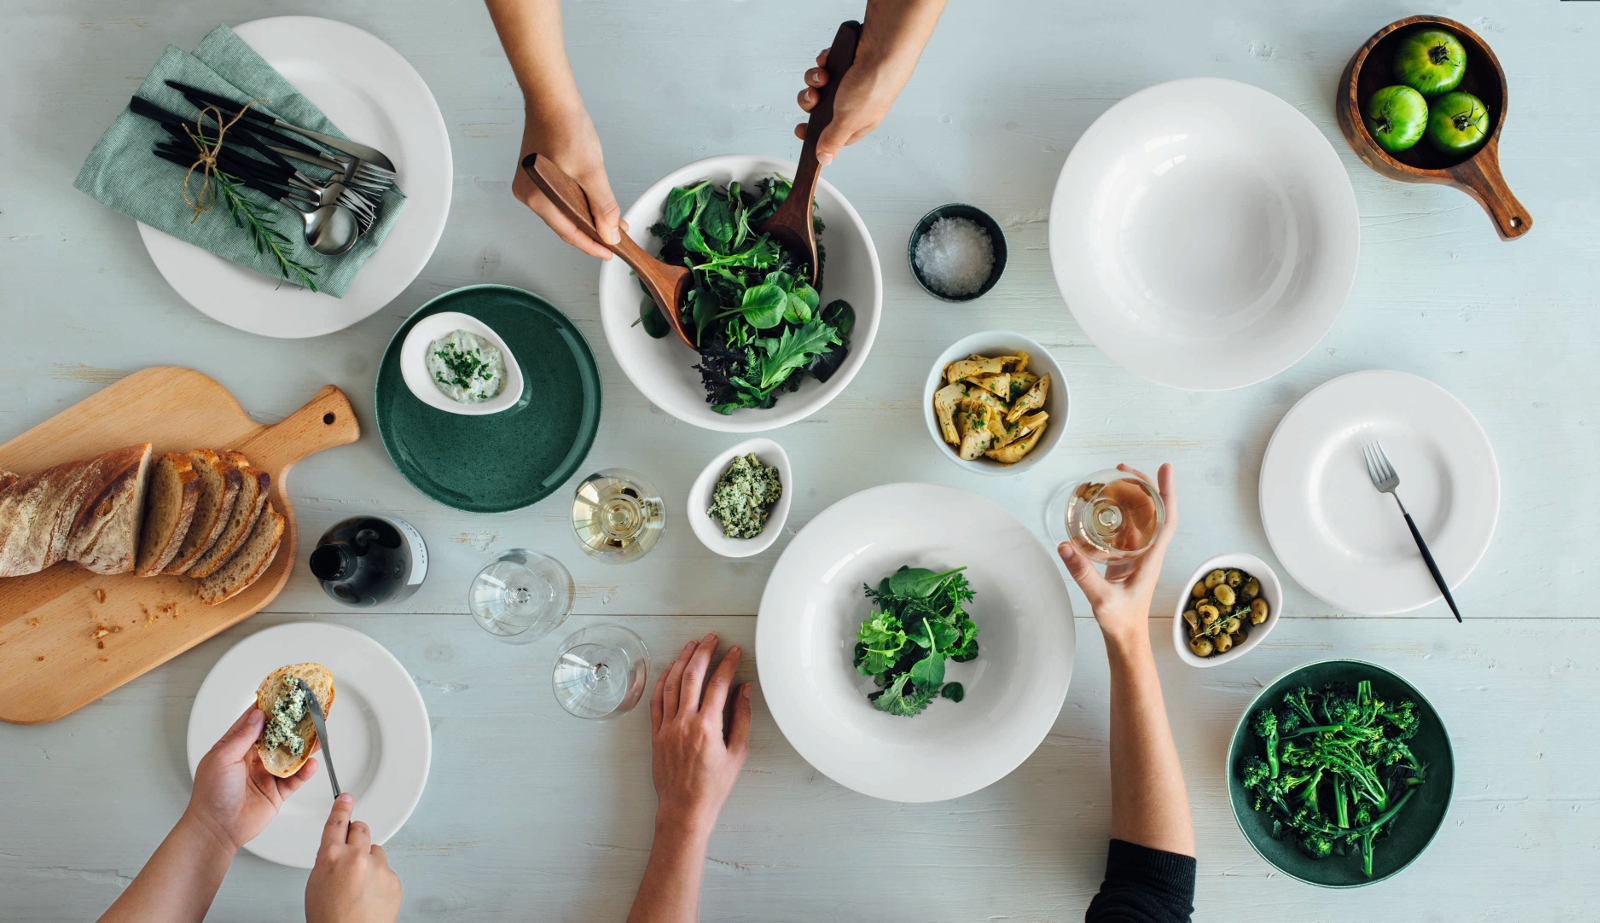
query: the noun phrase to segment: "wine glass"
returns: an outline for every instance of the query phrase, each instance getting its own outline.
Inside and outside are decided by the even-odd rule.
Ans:
[[[642,697],[648,671],[648,651],[642,639],[632,631],[617,625],[601,625],[579,630],[564,641],[553,670],[553,689],[558,702],[570,713],[581,718],[607,720],[627,713]]]
[[[658,542],[665,526],[665,505],[654,485],[641,475],[625,469],[606,469],[590,475],[577,488],[573,502],[571,516],[573,526],[584,551],[595,559],[612,564],[628,563],[647,554]]]
[[[478,624],[492,634],[512,643],[526,643],[544,636],[564,622],[570,612],[574,587],[570,573],[556,559],[524,549],[511,549],[477,573],[469,588],[469,608]]]
[[[1064,485],[1055,492],[1046,507],[1046,530],[1054,542],[1070,542],[1078,552],[1091,560],[1108,565],[1106,577],[1114,582],[1127,577],[1127,564],[1150,549],[1165,522],[1166,511],[1157,487],[1135,473],[1114,469],[1097,471],[1078,482]]]

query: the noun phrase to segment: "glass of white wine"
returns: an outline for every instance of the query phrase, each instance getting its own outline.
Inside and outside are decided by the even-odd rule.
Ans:
[[[585,552],[595,559],[612,564],[629,563],[647,554],[659,540],[666,524],[665,505],[654,485],[638,473],[624,469],[606,469],[590,475],[581,482],[575,493],[571,513],[572,525]]]
[[[1106,577],[1114,582],[1127,577],[1129,563],[1149,550],[1165,523],[1166,509],[1156,486],[1137,474],[1119,469],[1106,469],[1059,488],[1051,498],[1046,509],[1046,529],[1054,542],[1070,542],[1078,552],[1091,560],[1108,565]]]

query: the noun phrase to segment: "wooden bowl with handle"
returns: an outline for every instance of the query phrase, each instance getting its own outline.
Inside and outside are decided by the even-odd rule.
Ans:
[[[1475,32],[1459,22],[1435,16],[1410,16],[1392,23],[1377,31],[1351,58],[1340,81],[1335,110],[1341,130],[1361,160],[1378,173],[1398,181],[1446,184],[1466,191],[1489,213],[1502,240],[1519,238],[1531,228],[1532,218],[1505,184],[1498,162],[1498,140],[1506,118],[1508,97],[1504,71],[1491,49]],[[1437,28],[1453,33],[1468,53],[1465,75],[1458,89],[1481,99],[1491,115],[1487,139],[1473,154],[1461,155],[1443,154],[1424,139],[1406,151],[1391,153],[1382,149],[1368,133],[1362,117],[1362,107],[1375,91],[1399,83],[1393,72],[1394,58],[1405,32],[1415,28]]]

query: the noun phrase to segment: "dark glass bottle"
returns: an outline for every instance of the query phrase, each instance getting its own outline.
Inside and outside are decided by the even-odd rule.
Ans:
[[[409,523],[390,517],[366,516],[347,520],[336,525],[321,538],[309,558],[310,569],[330,597],[345,605],[363,608],[398,602],[410,596],[421,586],[427,571],[427,551],[421,535]]]

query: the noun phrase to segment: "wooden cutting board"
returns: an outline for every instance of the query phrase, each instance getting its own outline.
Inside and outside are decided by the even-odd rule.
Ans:
[[[193,580],[182,576],[143,577],[97,575],[65,561],[36,575],[0,579],[0,720],[27,724],[45,722],[64,716],[260,610],[280,592],[297,558],[297,521],[285,489],[286,474],[297,461],[324,449],[357,441],[361,430],[348,399],[336,386],[326,385],[310,402],[279,423],[268,426],[252,421],[225,387],[199,372],[179,367],[155,367],[135,373],[0,446],[0,469],[26,475],[60,463],[89,457],[130,444],[153,442],[155,454],[205,448],[240,451],[271,477],[270,499],[287,520],[285,534],[269,570],[242,594],[214,607],[199,601]]]

